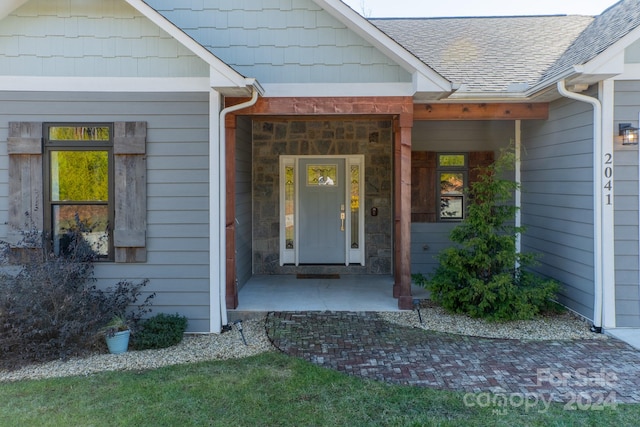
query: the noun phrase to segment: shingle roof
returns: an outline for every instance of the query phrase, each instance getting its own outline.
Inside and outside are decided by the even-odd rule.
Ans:
[[[471,92],[521,92],[534,85],[558,59],[587,26],[592,23],[594,17],[573,15],[551,16],[501,17],[447,18],[413,18],[369,19],[372,23],[450,81],[464,85],[460,90]]]
[[[609,8],[596,18],[579,36],[568,48],[564,54],[543,74],[543,80],[557,75],[573,65],[583,64],[594,58],[631,31],[640,25],[640,2],[636,0],[623,0]]]

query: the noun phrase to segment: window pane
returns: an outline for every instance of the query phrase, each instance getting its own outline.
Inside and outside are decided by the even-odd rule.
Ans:
[[[465,187],[464,178],[464,173],[446,172],[441,172],[440,175],[440,191],[442,195],[462,195]]]
[[[107,126],[52,126],[48,128],[49,130],[48,138],[52,141],[109,141],[110,137],[110,128]]]
[[[51,201],[108,201],[108,151],[51,151]]]
[[[442,196],[441,199],[440,215],[441,219],[462,219],[464,206],[462,196]]]
[[[442,154],[438,156],[439,166],[458,167],[465,167],[465,154]]]
[[[109,243],[108,240],[108,205],[52,205],[53,235],[54,254],[58,255],[63,254],[67,254],[72,250],[73,236],[74,233],[80,233],[79,245],[78,250],[88,254],[91,250],[95,255],[102,257],[108,256]]]
[[[462,219],[464,212],[464,190],[465,186],[464,177],[464,173],[460,172],[439,172],[440,184],[440,219]]]

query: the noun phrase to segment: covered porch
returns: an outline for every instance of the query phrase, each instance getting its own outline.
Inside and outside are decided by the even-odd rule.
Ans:
[[[412,252],[416,252],[413,236],[418,231],[412,228],[412,150],[469,151],[483,142],[473,123],[504,123],[509,131],[507,137],[499,138],[501,146],[506,146],[519,127],[519,120],[547,118],[548,104],[415,104],[408,97],[364,98],[262,98],[252,107],[228,116],[225,123],[226,131],[227,208],[226,229],[227,263],[226,300],[227,308],[245,311],[298,310],[385,310],[413,309],[413,300],[425,292],[411,286]],[[297,273],[318,269],[318,263],[308,265],[286,262],[280,249],[284,247],[282,225],[286,223],[281,217],[286,201],[278,206],[278,197],[283,191],[278,185],[279,175],[284,176],[277,160],[284,155],[294,156],[304,154],[328,155],[364,155],[363,168],[367,169],[367,190],[364,194],[366,218],[363,218],[366,246],[386,255],[384,264],[366,252],[366,262],[328,265],[321,272],[340,274],[340,279],[299,279]],[[349,144],[348,137],[333,139],[342,129],[332,123],[355,121],[383,127],[365,132],[364,142]],[[417,239],[420,257],[433,258],[435,247],[431,238],[428,244]],[[384,241],[376,240],[374,224],[384,231]],[[441,123],[439,128],[418,126],[420,122]],[[488,126],[485,136],[496,133],[496,126]],[[226,106],[238,104],[240,99],[226,99]],[[318,120],[328,124],[327,129],[317,127]],[[452,223],[434,223],[439,229]],[[286,139],[293,134],[297,135],[295,142]],[[434,140],[440,134],[449,135],[444,139]],[[471,127],[457,124],[462,121],[469,123]],[[456,136],[455,145],[447,139]],[[390,138],[377,136],[390,133]],[[305,151],[294,151],[301,146]]]

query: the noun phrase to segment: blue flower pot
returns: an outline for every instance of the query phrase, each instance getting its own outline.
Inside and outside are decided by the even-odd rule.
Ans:
[[[106,341],[110,354],[118,354],[122,353],[127,352],[130,335],[130,330],[125,331],[117,332],[112,336],[106,336]]]

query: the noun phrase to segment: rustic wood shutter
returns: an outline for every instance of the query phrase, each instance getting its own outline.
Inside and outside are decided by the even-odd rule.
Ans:
[[[481,171],[485,168],[491,165],[494,161],[494,151],[483,151],[481,152],[473,152],[469,153],[469,161],[468,159],[469,167],[469,187],[473,183],[477,181]]]
[[[25,254],[21,254],[22,249],[17,248],[18,244],[23,248],[35,248],[41,246],[42,238],[30,239],[29,243],[25,241],[25,233],[37,232],[41,237],[43,229],[43,180],[42,157],[43,153],[42,138],[42,122],[10,122],[7,143],[9,170],[8,232],[7,239],[8,243],[15,248],[14,255],[21,258]]]
[[[147,129],[146,122],[115,122],[114,127],[114,180],[115,212],[114,239],[115,261],[129,263],[146,262],[146,196],[146,137]]]
[[[414,151],[412,154],[411,164],[412,174],[411,178],[412,186],[411,192],[412,208],[411,214],[412,222],[436,222],[436,216],[436,152]]]

